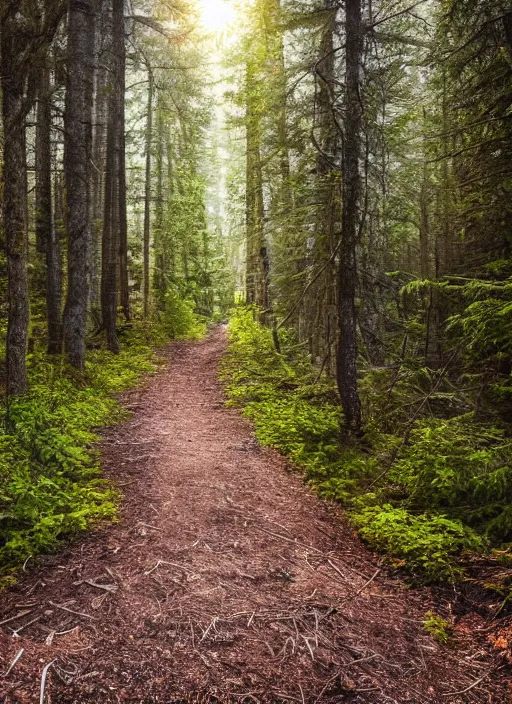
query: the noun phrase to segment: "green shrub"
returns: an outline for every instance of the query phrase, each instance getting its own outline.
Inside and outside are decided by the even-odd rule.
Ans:
[[[512,499],[512,443],[504,439],[502,431],[492,426],[476,423],[471,414],[447,420],[439,419],[429,419],[418,421],[388,476],[390,481],[401,486],[408,497],[408,505],[416,510],[429,510],[440,509],[489,534],[496,540],[510,540],[512,536],[512,517],[510,510]]]
[[[361,537],[377,548],[400,558],[404,566],[413,571],[417,571],[432,581],[443,579],[452,580],[461,574],[453,559],[465,551],[480,551],[484,546],[482,538],[460,522],[451,520],[442,515],[430,514],[413,515],[404,509],[386,504],[382,506],[368,507],[352,515],[352,520],[358,529]]]
[[[451,623],[442,617],[429,610],[426,615],[426,617],[423,623],[425,631],[432,636],[441,644],[446,644],[450,640],[453,629]]]
[[[166,331],[168,337],[175,339],[191,339],[203,337],[206,327],[205,320],[195,313],[195,304],[193,300],[184,299],[179,295],[178,291],[171,287],[165,295],[164,310],[160,317],[161,323]]]
[[[497,544],[512,537],[512,491],[511,444],[501,430],[489,424],[478,423],[472,414],[443,418],[420,418],[409,428],[407,399],[422,400],[436,382],[432,372],[417,365],[402,369],[398,379],[394,370],[369,372],[362,386],[366,403],[370,404],[367,440],[372,449],[343,446],[340,441],[341,413],[333,381],[319,381],[309,359],[291,337],[280,332],[283,354],[276,352],[271,332],[257,323],[258,311],[241,307],[232,317],[229,329],[230,343],[222,371],[230,403],[240,405],[253,423],[259,443],[276,448],[290,458],[323,497],[345,503],[351,519],[363,538],[375,548],[398,558],[396,563],[429,580],[452,580],[461,574],[458,561],[463,552],[485,550],[489,542]],[[451,411],[457,407],[446,380],[444,392],[440,385],[432,400]]]
[[[326,477],[328,468],[340,453],[339,436],[341,413],[338,405],[324,400],[321,385],[312,392],[310,383],[313,373],[311,365],[305,356],[296,352],[293,363],[284,355],[275,350],[271,332],[256,322],[254,311],[246,308],[238,310],[231,321],[229,330],[230,346],[223,365],[223,378],[227,380],[227,393],[232,402],[243,406],[245,415],[252,420],[258,440],[263,445],[276,448],[307,472],[310,478],[321,476]],[[286,337],[283,341],[286,350]]]
[[[115,424],[127,416],[112,395],[137,383],[142,375],[156,369],[156,360],[140,330],[133,329],[120,355],[98,350],[89,353],[86,371],[80,375],[60,361],[50,362],[44,353],[32,355],[29,360],[30,392],[27,396],[11,401],[8,408],[0,408],[0,574],[4,576],[21,564],[30,556],[52,549],[61,537],[85,529],[98,521],[115,518],[118,495],[109,483],[101,479],[99,456],[96,446],[99,439],[94,428]]]

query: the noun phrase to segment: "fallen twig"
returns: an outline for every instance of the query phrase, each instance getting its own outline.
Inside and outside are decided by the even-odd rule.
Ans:
[[[117,584],[117,581],[123,581],[108,567],[105,568],[106,571],[111,577],[116,584]]]
[[[327,560],[333,569],[346,581],[346,577],[341,570],[332,563],[332,560],[337,560],[342,564],[344,568],[355,574],[363,579],[368,579],[368,575],[367,575],[362,572],[360,572],[350,565],[347,564],[346,561],[341,559],[338,554],[333,555],[331,551],[330,555],[332,556]]]
[[[256,693],[249,692],[247,693],[234,693],[234,696],[238,698],[246,700],[247,699],[249,699],[255,702],[255,704],[260,704],[260,700],[255,697],[254,695],[256,694],[260,695],[260,692],[254,692]]]
[[[18,628],[13,630],[12,635],[14,637],[18,637],[19,633],[26,628],[32,624],[40,620],[41,616],[36,617],[30,621],[22,625]]]
[[[16,665],[17,663],[20,659],[23,654],[25,648],[21,648],[9,666],[7,670],[3,676],[5,678],[7,677]]]
[[[302,704],[306,704],[306,702],[304,694],[302,687],[299,682],[299,684],[298,684],[300,691],[302,700]]]
[[[278,533],[266,529],[253,522],[253,526],[259,530],[264,532],[274,537],[293,544],[298,547],[301,547],[316,553],[326,558],[326,553],[314,546],[299,542],[297,539],[293,539]],[[329,564],[338,572],[343,579],[346,579],[339,569],[334,565],[330,559],[328,559]],[[348,569],[361,577],[366,578],[366,576],[353,568],[347,566]],[[370,582],[374,580],[376,575],[370,580]]]
[[[1,626],[16,620],[33,612],[34,610],[35,609],[31,609],[23,611],[15,616],[13,616],[4,620],[0,622],[0,626]]]
[[[346,577],[337,566],[333,563],[331,559],[327,559],[329,564],[339,575],[346,583]],[[347,563],[340,560],[347,569],[355,574],[356,574],[364,579],[367,579],[367,575],[364,574],[345,564]],[[339,559],[338,557],[334,559]]]
[[[496,668],[492,668],[481,677],[475,681],[470,685],[464,689],[459,691],[444,693],[442,695],[443,697],[454,696],[464,694],[468,692],[479,684],[491,674],[495,671]]]
[[[343,602],[347,601],[348,600],[353,599],[360,595],[367,587],[371,585],[376,578],[379,574],[380,574],[381,570],[380,567],[369,580],[356,592],[352,595],[343,600]]]
[[[97,620],[96,617],[92,616],[92,615],[77,611],[71,609],[65,606],[57,604],[57,603],[50,601],[49,604],[54,607],[67,612],[75,615],[84,617],[93,620]]]
[[[308,638],[301,634],[301,637],[304,641],[309,651],[313,662],[315,662],[314,652],[309,642],[309,638]]]
[[[322,698],[324,694],[335,681],[344,674],[344,670],[340,670],[333,676],[328,680],[318,696],[315,700],[314,704],[317,704]],[[372,660],[376,657],[380,657],[376,654],[372,654],[372,655],[354,660],[344,666],[347,667],[357,664]],[[356,691],[362,691],[361,689]]]
[[[45,640],[45,645],[47,646],[51,646],[53,643],[54,638],[56,634],[56,631],[52,630],[48,635],[46,639]]]
[[[55,661],[56,660],[53,660],[43,668],[41,680],[41,684],[39,704],[44,704],[45,688],[46,680],[48,671]]]
[[[215,616],[210,623],[210,624],[203,634],[202,638],[201,638],[200,642],[204,641],[207,636],[212,628],[215,630],[216,624],[218,620]]]
[[[302,704],[303,700],[297,698],[280,692],[274,691],[273,693],[275,696],[285,700],[290,701],[299,702],[299,704]]]
[[[299,542],[297,539],[290,538],[281,534],[270,531],[260,526],[253,522],[253,526],[259,530],[268,534],[274,537],[296,545],[298,547],[302,547],[315,552],[321,555],[325,554],[316,547]]]
[[[143,522],[139,522],[138,524],[137,522],[137,526],[141,526],[153,530],[160,532],[162,532],[162,529],[152,525]]]
[[[148,576],[162,565],[166,565],[175,567],[184,571],[190,574],[195,575],[194,571],[179,564],[162,560],[158,560],[157,564],[151,569],[144,572],[145,576]]]
[[[118,590],[118,586],[116,584],[112,585],[105,585],[97,583],[92,580],[83,580],[83,583],[91,586],[95,588],[109,592],[114,593]]]

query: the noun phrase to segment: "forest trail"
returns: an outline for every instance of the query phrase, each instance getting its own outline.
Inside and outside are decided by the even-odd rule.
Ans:
[[[43,669],[51,662],[44,685],[45,702],[241,702],[356,703],[385,702],[505,702],[503,693],[488,682],[485,663],[467,660],[473,652],[445,650],[423,631],[422,620],[430,605],[428,591],[409,592],[399,581],[384,577],[371,553],[367,552],[346,524],[340,511],[314,497],[276,452],[258,448],[249,424],[236,410],[226,408],[216,370],[226,345],[226,333],[220,327],[202,342],[173,343],[169,349],[170,365],[145,386],[124,396],[134,415],[126,423],[105,433],[103,448],[105,471],[125,491],[121,522],[90,534],[35,567],[3,598],[0,613],[0,689],[5,703],[39,701]],[[23,655],[4,676],[22,647]]]

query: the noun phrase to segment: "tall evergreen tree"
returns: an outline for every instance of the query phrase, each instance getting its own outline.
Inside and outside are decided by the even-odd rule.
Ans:
[[[92,236],[90,214],[90,188],[92,133],[92,107],[93,101],[95,5],[93,0],[69,0],[68,13],[68,48],[65,117],[65,156],[64,165],[66,184],[67,214],[66,225],[68,240],[68,279],[66,303],[64,315],[64,340],[66,352],[71,365],[80,370],[84,368],[86,340],[90,264]]]

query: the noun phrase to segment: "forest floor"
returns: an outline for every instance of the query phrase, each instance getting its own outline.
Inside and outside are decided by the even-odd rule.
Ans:
[[[276,452],[258,447],[249,424],[237,410],[226,408],[217,369],[226,345],[226,332],[220,327],[201,342],[176,342],[168,348],[169,366],[145,386],[122,396],[133,416],[121,426],[104,432],[102,449],[105,472],[125,494],[119,523],[100,528],[31,567],[30,562],[15,588],[0,596],[0,702],[38,702],[43,689],[45,703],[168,702],[262,702],[335,703],[512,702],[500,665],[489,657],[484,638],[469,633],[484,622],[477,615],[459,620],[455,647],[441,646],[423,630],[424,613],[436,607],[431,589],[408,589],[402,581],[392,578],[352,532],[339,508],[319,500]]]

